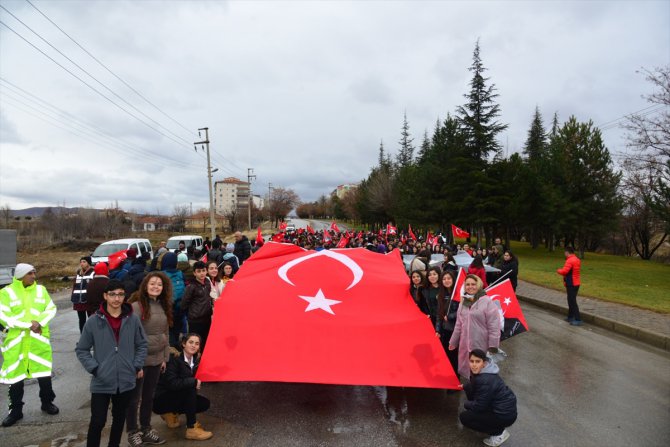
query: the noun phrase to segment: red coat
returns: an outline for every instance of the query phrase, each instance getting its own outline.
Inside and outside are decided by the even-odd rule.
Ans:
[[[468,269],[467,273],[469,274],[473,274],[477,276],[482,280],[484,288],[488,287],[487,281],[486,278],[486,272],[484,268],[478,268],[471,266]]]
[[[557,274],[564,276],[564,286],[580,286],[580,276],[581,260],[574,254],[570,254],[566,259],[565,263],[563,267],[557,270]]]

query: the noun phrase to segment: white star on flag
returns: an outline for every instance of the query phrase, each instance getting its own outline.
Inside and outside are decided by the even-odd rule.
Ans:
[[[508,297],[507,296],[504,300],[505,305],[509,306],[510,302],[511,304],[511,299]]]
[[[336,304],[341,303],[341,301],[334,300],[326,298],[323,293],[321,289],[319,289],[315,296],[298,296],[308,302],[309,304],[305,310],[306,313],[313,310],[320,309],[334,315],[334,313],[330,307]]]

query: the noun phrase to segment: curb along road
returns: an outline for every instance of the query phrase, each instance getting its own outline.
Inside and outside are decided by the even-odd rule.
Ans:
[[[670,351],[670,337],[664,334],[651,330],[595,314],[586,310],[581,310],[581,303],[580,305],[580,312],[582,320],[591,324],[620,334],[664,350]],[[545,309],[562,314],[567,314],[567,305],[564,306],[542,299],[519,294],[517,296],[519,300],[524,301]],[[629,308],[632,313],[638,309],[633,308]]]

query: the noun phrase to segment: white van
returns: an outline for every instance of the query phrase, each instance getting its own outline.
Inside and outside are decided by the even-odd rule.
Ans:
[[[139,257],[145,253],[148,253],[149,258],[153,259],[153,252],[151,244],[148,239],[134,238],[128,238],[126,239],[121,239],[104,242],[95,249],[91,255],[93,265],[99,262],[108,262],[108,256],[113,253],[123,250],[127,250],[133,247],[137,252]]]
[[[194,251],[202,251],[204,244],[203,237],[196,235],[181,235],[170,237],[167,241],[166,248],[172,252],[176,252],[179,247],[179,242],[183,241],[185,244],[187,250],[189,246],[193,246]]]

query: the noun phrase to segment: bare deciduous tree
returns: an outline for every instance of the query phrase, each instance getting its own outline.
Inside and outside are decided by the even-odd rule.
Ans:
[[[186,218],[190,216],[190,207],[187,205],[174,205],[173,212],[171,218],[171,227],[172,231],[179,232],[183,232],[185,228]]]
[[[656,68],[652,71],[645,69],[640,70],[655,89],[654,93],[644,96],[651,105],[645,112],[631,115],[623,127],[628,131],[628,146],[634,152],[626,154],[624,163],[627,169],[627,177],[631,178],[634,183],[635,178],[651,176],[652,182],[646,182],[650,193],[643,198],[655,216],[665,223],[665,233],[670,232],[670,66]]]

